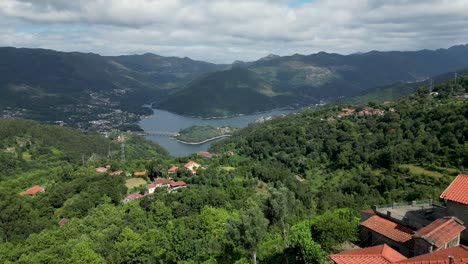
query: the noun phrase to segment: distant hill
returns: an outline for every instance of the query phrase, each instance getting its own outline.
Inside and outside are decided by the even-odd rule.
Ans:
[[[463,68],[468,66],[468,44],[434,51],[426,50],[410,52],[380,52],[374,51],[360,54],[342,55],[322,52],[310,55],[270,56],[251,63],[235,63],[230,69],[219,72],[209,73],[188,84],[182,89],[176,90],[161,102],[154,106],[187,115],[215,116],[250,113],[254,111],[293,106],[304,105],[315,103],[322,99],[355,96],[375,87],[380,87],[400,82],[416,82],[443,73]]]
[[[441,74],[425,80],[414,82],[399,82],[386,86],[373,88],[369,90],[365,91],[361,94],[356,96],[344,98],[340,98],[334,101],[335,103],[342,104],[344,103],[349,104],[363,104],[372,101],[377,103],[381,103],[385,101],[397,99],[413,93],[419,88],[424,86],[429,88],[430,84],[430,80],[432,79],[434,85],[435,85],[454,79],[455,72],[460,76],[464,75],[468,75],[468,68],[466,68],[458,71]]]
[[[63,52],[41,49],[0,48],[0,116],[21,117],[50,122],[61,121],[66,124],[90,130],[105,131],[116,128],[123,130],[138,129],[134,124],[141,115],[153,112],[143,104],[154,103],[153,106],[186,115],[207,117],[235,115],[288,107],[298,107],[336,98],[360,95],[373,88],[400,83],[416,82],[446,72],[468,67],[468,45],[432,51],[428,50],[409,52],[371,52],[359,54],[343,55],[321,52],[316,54],[284,56],[270,55],[253,62],[236,62],[231,65],[222,65],[193,60],[188,58],[166,57],[153,54],[118,56],[101,56],[93,53]],[[406,84],[398,88],[403,95],[406,89]]]
[[[152,54],[125,56],[102,56],[90,53],[66,52],[60,52],[42,49],[8,48],[0,48],[0,109],[14,109],[10,111],[22,111],[24,117],[50,121],[63,120],[74,123],[99,119],[98,113],[105,115],[117,110],[138,114],[151,113],[141,107],[144,103],[149,103],[163,95],[165,90],[180,86],[192,79],[204,73],[224,67],[209,63],[196,61],[187,58],[165,57]]]

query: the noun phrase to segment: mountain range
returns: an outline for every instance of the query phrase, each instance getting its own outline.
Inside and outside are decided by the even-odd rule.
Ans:
[[[166,57],[148,53],[142,55],[106,56],[91,53],[61,52],[52,50],[0,47],[0,108],[4,113],[48,121],[67,120],[71,123],[81,122],[85,123],[102,118],[115,112],[135,115],[148,114],[152,111],[141,106],[152,102],[154,107],[171,111],[184,115],[210,117],[249,113],[277,108],[296,107],[317,103],[322,100],[360,95],[369,90],[399,82],[415,82],[440,74],[468,67],[468,44],[445,49],[404,52],[395,51],[385,52],[372,51],[367,53],[344,55],[322,52],[310,55],[277,56],[271,55],[253,62],[237,62],[230,64],[216,64],[193,60],[188,58]],[[130,116],[125,122],[134,120]]]

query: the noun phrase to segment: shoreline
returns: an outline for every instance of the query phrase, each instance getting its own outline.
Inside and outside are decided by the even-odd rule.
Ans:
[[[200,145],[208,142],[211,141],[222,138],[226,137],[230,137],[232,135],[222,135],[218,136],[211,138],[198,142],[189,142],[177,139],[176,137],[172,138],[179,142],[184,144],[191,145]]]
[[[154,111],[156,110],[160,110],[164,111],[181,116],[191,118],[197,118],[202,120],[223,119],[231,118],[236,117],[248,115],[252,115],[266,113],[274,111],[292,111],[300,109],[300,108],[289,107],[286,107],[282,108],[277,108],[269,110],[259,111],[251,113],[243,113],[225,116],[212,117],[194,116],[186,115],[171,111],[163,109],[155,108],[150,108],[153,110],[153,114],[148,117],[154,116]]]

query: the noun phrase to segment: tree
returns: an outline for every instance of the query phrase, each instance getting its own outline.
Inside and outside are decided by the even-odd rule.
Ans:
[[[285,187],[282,186],[278,189],[274,188],[270,188],[270,196],[267,202],[267,215],[271,222],[275,223],[281,228],[282,236],[283,240],[286,240],[286,218],[289,213],[289,209],[292,208],[293,201],[294,197],[292,193]]]
[[[306,220],[299,223],[291,227],[289,238],[288,236],[288,243],[290,248],[299,252],[298,261],[299,262],[311,264],[321,264],[325,263],[324,258],[327,255],[325,251],[321,248],[320,244],[316,243],[312,238],[311,233],[311,222]]]
[[[31,209],[29,205],[18,194],[9,192],[5,190],[0,190],[0,234],[3,241],[7,242],[11,240],[22,226],[26,226],[29,220],[30,216]]]
[[[319,243],[326,250],[337,244],[347,241],[356,241],[359,221],[359,219],[351,209],[336,209],[332,211],[328,211],[321,215],[315,218],[311,226],[311,234],[313,239]]]
[[[227,223],[228,227],[228,235],[235,241],[238,246],[240,246],[247,251],[252,255],[253,263],[256,264],[256,259],[257,249],[259,244],[262,240],[266,234],[268,225],[268,220],[264,216],[262,211],[258,207],[254,207],[247,210],[245,214],[241,215],[240,219],[228,219]]]
[[[90,247],[89,243],[85,242],[79,242],[74,248],[72,252],[72,257],[71,255],[70,263],[77,264],[104,264],[105,260]]]

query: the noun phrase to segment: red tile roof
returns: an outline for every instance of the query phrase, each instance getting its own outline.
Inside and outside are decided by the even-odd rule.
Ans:
[[[178,166],[173,166],[167,170],[169,171],[167,172],[175,172],[178,168]]]
[[[464,264],[468,263],[468,247],[460,244],[460,246],[448,248],[430,253],[418,256],[404,260],[395,262],[399,264],[401,263],[408,264],[449,264],[448,256],[454,256],[453,264]]]
[[[451,240],[462,232],[466,228],[458,221],[461,221],[456,218],[452,217],[446,217],[444,218],[440,218],[434,221],[430,224],[426,226],[415,232],[414,238],[421,238],[425,240],[436,247],[440,247]]]
[[[377,215],[374,215],[369,218],[361,223],[360,225],[372,230],[390,239],[403,244],[409,244],[412,239],[412,235],[414,234],[413,230],[403,225],[394,222]]]
[[[145,171],[139,171],[141,172],[136,171],[132,174],[135,176],[145,176],[147,174],[147,170],[143,170]]]
[[[193,167],[197,167],[202,166],[196,162],[192,161],[190,161],[183,166],[187,168]]]
[[[206,156],[207,155],[211,155],[211,153],[207,151],[201,151],[197,152],[197,154]]]
[[[156,183],[151,183],[147,185],[148,190],[149,189],[156,188]]]
[[[20,195],[33,195],[39,192],[44,192],[44,188],[41,186],[37,185],[35,186],[34,186],[30,188],[25,191],[21,192]]]
[[[114,171],[110,173],[108,174],[113,176],[114,175],[119,175],[124,172],[121,170],[116,170],[118,171]]]
[[[340,264],[388,264],[407,259],[402,255],[393,249],[385,244],[381,245],[372,247],[353,250],[337,254],[331,255],[330,257],[335,263]]]
[[[171,181],[170,186],[170,187],[174,188],[175,187],[184,186],[188,185],[183,181]]]
[[[59,226],[62,227],[71,220],[67,218],[62,218],[58,223]]]
[[[137,199],[143,196],[138,192],[134,192],[136,193],[133,193],[126,197],[128,198],[125,199],[128,199],[130,201]]]
[[[155,185],[159,185],[159,184],[163,185],[170,184],[172,180],[172,179],[163,178],[159,178],[159,177],[155,179],[154,182]]]
[[[448,200],[464,204],[468,204],[468,175],[464,174],[459,174],[445,190],[441,195],[440,197]]]
[[[97,167],[96,170],[98,172],[106,172],[108,169],[104,167]]]

